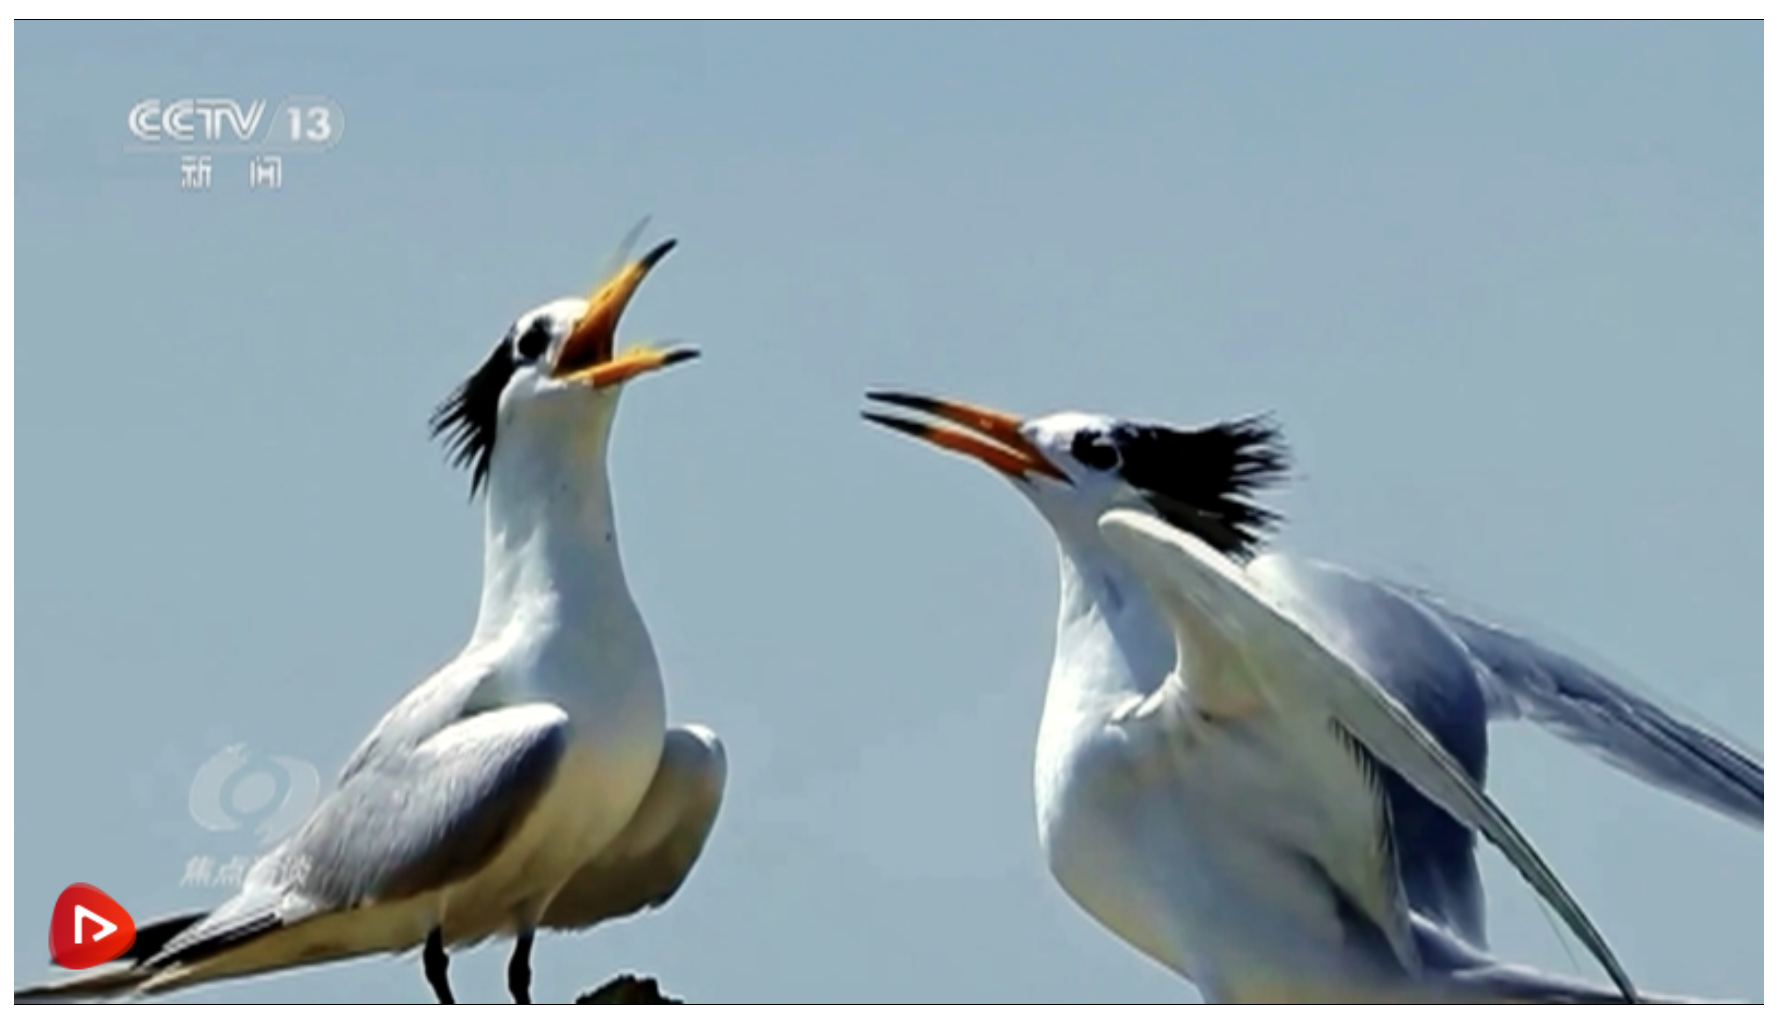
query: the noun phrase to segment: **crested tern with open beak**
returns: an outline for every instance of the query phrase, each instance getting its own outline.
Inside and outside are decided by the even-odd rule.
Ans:
[[[452,1003],[445,948],[513,936],[507,983],[515,1002],[529,1002],[531,945],[538,929],[577,929],[662,904],[683,884],[715,821],[726,781],[726,752],[712,732],[698,725],[667,729],[665,694],[655,649],[623,575],[606,460],[617,404],[626,382],[697,355],[691,348],[614,350],[617,322],[641,281],[675,245],[669,240],[623,267],[587,300],[559,299],[519,317],[480,367],[439,408],[432,423],[485,498],[484,573],[477,621],[463,651],[398,701],[351,756],[335,785],[299,830],[251,868],[239,893],[213,910],[147,923],[123,960],[60,982],[15,992],[15,1001],[162,993],[215,980],[421,947],[425,975],[439,1003]]]
[[[1052,875],[1079,906],[1134,947],[1194,983],[1209,1002],[1679,1002],[1637,993],[1606,943],[1510,820],[1482,791],[1489,719],[1526,716],[1641,777],[1762,830],[1762,763],[1565,658],[1453,612],[1433,599],[1331,567],[1258,552],[1275,516],[1252,497],[1281,478],[1287,461],[1278,431],[1260,418],[1189,430],[1069,412],[1029,420],[956,401],[886,391],[869,397],[896,410],[918,412],[949,425],[871,410],[865,419],[983,462],[1013,481],[1052,528],[1061,554],[1061,607],[1034,768],[1039,835]],[[1615,991],[1501,962],[1486,954],[1475,832],[1494,842],[1607,968]]]

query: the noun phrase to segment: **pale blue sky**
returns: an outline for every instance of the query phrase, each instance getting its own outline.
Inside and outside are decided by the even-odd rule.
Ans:
[[[669,990],[703,1001],[1195,1001],[1193,993],[1065,901],[1038,859],[1029,775],[1056,600],[1053,551],[1039,518],[991,473],[869,429],[855,414],[868,386],[920,387],[1030,413],[1076,407],[1188,423],[1271,410],[1289,432],[1300,475],[1282,496],[1288,549],[1431,584],[1606,663],[1762,752],[1762,27],[1722,24],[134,26],[19,25],[16,54],[16,951],[19,980],[44,976],[44,926],[61,887],[91,881],[142,918],[219,901],[223,890],[179,886],[189,856],[251,853],[252,839],[199,828],[185,800],[197,766],[226,743],[313,761],[328,780],[378,715],[467,636],[479,581],[480,508],[424,430],[427,414],[522,310],[587,288],[640,215],[683,244],[637,297],[626,334],[696,341],[706,359],[634,386],[618,419],[613,468],[629,574],[667,668],[672,715],[716,727],[731,752],[729,796],[707,855],[681,896],[660,914],[538,944],[537,999],[559,1001],[621,969],[658,973]],[[1676,993],[1762,997],[1762,837],[1646,788],[1533,732],[1498,730],[1491,786],[1587,905],[1642,985]],[[181,193],[177,156],[125,151],[127,109],[147,96],[280,97],[330,95],[349,119],[339,148],[286,162],[281,192],[249,191],[244,156],[219,157],[210,194]],[[197,991],[191,1001],[429,1001],[412,958],[371,960]],[[1556,969],[1577,958],[1493,852],[1485,852],[1494,944],[1502,955]],[[463,1001],[503,1001],[504,946],[459,956],[453,971]]]

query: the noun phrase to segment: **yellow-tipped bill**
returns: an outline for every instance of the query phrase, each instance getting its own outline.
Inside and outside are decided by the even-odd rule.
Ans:
[[[594,387],[615,385],[639,375],[696,357],[698,352],[689,348],[662,349],[638,348],[616,356],[616,328],[623,312],[643,279],[676,245],[676,240],[667,240],[656,246],[641,258],[626,265],[592,294],[585,312],[559,347],[550,369],[551,376],[557,380],[582,382]]]

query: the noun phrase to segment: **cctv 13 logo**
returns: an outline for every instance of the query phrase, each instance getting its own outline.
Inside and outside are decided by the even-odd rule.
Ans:
[[[90,884],[77,883],[69,886],[59,896],[52,913],[49,940],[52,963],[61,967],[75,970],[91,968],[116,959],[131,948],[136,939],[136,927],[130,914],[105,893]]]

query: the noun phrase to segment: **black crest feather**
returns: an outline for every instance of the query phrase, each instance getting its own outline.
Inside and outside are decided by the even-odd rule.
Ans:
[[[1240,559],[1249,558],[1282,517],[1254,501],[1253,495],[1284,480],[1289,468],[1289,457],[1278,427],[1266,416],[1254,416],[1187,431],[1157,425],[1125,424],[1114,427],[1111,438],[1121,458],[1120,472],[1125,481],[1143,493],[1155,510],[1172,524],[1194,534],[1224,554]]]
[[[471,472],[471,496],[475,494],[486,481],[491,462],[501,394],[519,365],[513,347],[513,335],[509,331],[482,365],[450,394],[433,412],[428,425],[434,438],[442,437],[453,466],[469,468]]]

